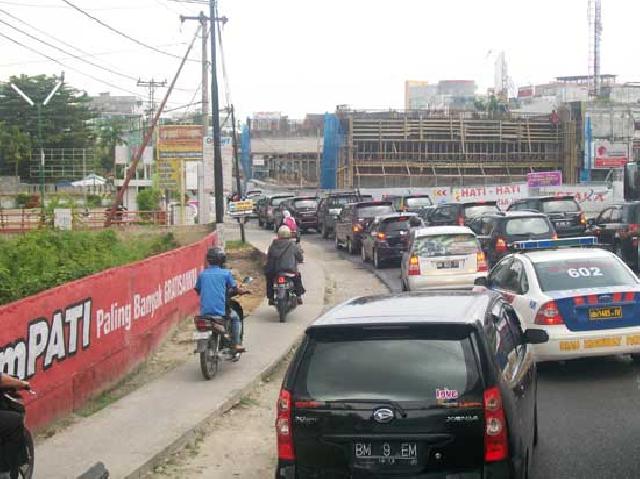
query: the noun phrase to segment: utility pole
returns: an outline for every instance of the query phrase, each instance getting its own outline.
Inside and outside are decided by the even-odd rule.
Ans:
[[[219,236],[218,237],[224,248],[224,234],[223,230],[224,214],[223,175],[221,147],[221,136],[220,125],[217,74],[216,47],[216,42],[217,22],[221,21],[226,24],[226,17],[216,18],[216,0],[209,0],[211,30],[210,28],[211,50],[211,75],[212,79],[211,86],[212,91],[211,98],[214,150],[214,181],[215,197],[216,219],[216,230]]]
[[[209,18],[201,11],[199,16],[179,16],[182,23],[188,20],[196,20],[200,22],[202,34],[202,78],[201,82],[202,98],[202,103],[201,107],[202,115],[202,134],[203,140],[208,137],[209,121],[209,80],[208,69],[209,65],[208,50],[208,26]],[[203,178],[199,178],[199,200],[199,210],[198,215],[200,224],[204,224],[209,223],[209,199],[211,191],[207,186],[209,183],[209,179],[213,173],[209,168],[210,163],[205,156],[205,150],[203,146],[202,173]]]
[[[234,111],[234,107],[235,106],[231,105],[230,110],[232,126],[232,142],[233,150],[236,172],[236,186],[237,192],[240,196],[241,190],[240,174],[239,157],[239,152],[237,138],[235,115]],[[245,218],[238,218],[238,222],[240,227],[241,237],[242,243],[246,243],[244,221]]]
[[[166,80],[160,81],[156,81],[152,78],[151,80],[145,81],[139,79],[137,82],[137,87],[144,87],[149,89],[149,107],[147,111],[147,122],[152,118],[155,111],[155,89],[159,87],[166,87]],[[148,122],[147,127],[148,129]]]

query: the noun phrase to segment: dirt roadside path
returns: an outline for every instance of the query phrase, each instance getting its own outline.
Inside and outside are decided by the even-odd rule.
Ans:
[[[261,479],[273,476],[275,464],[274,407],[286,366],[282,364],[268,380],[263,382],[252,394],[242,399],[240,404],[216,420],[206,431],[194,447],[185,449],[174,455],[147,477],[156,479],[179,478]],[[328,243],[323,249],[323,257],[320,266],[324,268],[326,276],[325,304],[327,308],[345,301],[353,296],[388,292],[387,288],[373,275],[363,268],[359,268],[350,262],[341,260]]]

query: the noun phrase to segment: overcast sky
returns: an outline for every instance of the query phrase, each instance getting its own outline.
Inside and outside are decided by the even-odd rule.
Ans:
[[[309,112],[333,111],[337,104],[374,109],[403,106],[403,80],[473,79],[484,92],[493,82],[495,52],[506,50],[510,74],[516,85],[544,82],[556,76],[586,74],[588,65],[587,0],[400,0],[390,1],[368,0],[219,0],[220,14],[231,18],[225,27],[223,41],[232,98],[242,116],[258,111],[279,111],[298,118]],[[0,9],[83,51],[72,50],[0,11],[0,19],[74,54],[88,59],[134,78],[171,80],[180,60],[148,50],[119,36],[67,6],[62,0],[0,0]],[[197,15],[200,5],[169,0],[69,0],[106,23],[149,45],[182,56],[195,31],[196,21],[180,25],[178,14]],[[640,15],[640,2],[625,0],[603,0],[602,72],[618,74],[623,81],[640,80],[634,40]],[[0,33],[66,64],[66,82],[92,94],[111,90],[112,94],[147,94],[134,81],[93,67],[50,48],[0,22]],[[63,67],[0,36],[0,81],[14,74],[58,74]],[[191,61],[178,82],[179,89],[170,100],[170,108],[200,100],[200,65]],[[117,89],[80,74],[74,68],[122,89]],[[200,40],[190,58],[200,59]]]

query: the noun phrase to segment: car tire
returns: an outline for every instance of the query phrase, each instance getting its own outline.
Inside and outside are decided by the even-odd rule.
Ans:
[[[631,354],[630,356],[634,363],[639,364],[640,364],[640,354]]]
[[[323,224],[321,230],[322,238],[324,239],[328,239],[329,234],[325,224]]]
[[[381,269],[383,266],[383,261],[380,260],[378,251],[375,248],[373,251],[373,264],[375,269]]]
[[[538,427],[538,418],[537,407],[537,403],[536,403],[534,411],[534,428],[533,447],[537,447],[539,438]]]
[[[367,263],[367,259],[366,252],[364,245],[361,248],[361,258],[363,263]]]
[[[410,290],[409,289],[405,281],[403,280],[401,281],[402,287],[402,291],[406,292]]]
[[[336,250],[340,250],[340,243],[337,234],[336,234],[334,239],[335,243],[335,246]]]
[[[353,251],[353,247],[352,242],[350,238],[347,238],[345,244],[345,248],[349,254],[354,254]]]
[[[258,216],[258,225],[259,227],[263,227],[263,222]]]

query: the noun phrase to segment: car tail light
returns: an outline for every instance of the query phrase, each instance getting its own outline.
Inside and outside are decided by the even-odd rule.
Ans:
[[[508,440],[507,427],[500,391],[497,387],[492,387],[484,390],[484,404],[485,426],[484,438],[485,446],[485,462],[493,462],[505,460],[508,456]]]
[[[558,236],[556,232],[555,231],[552,235],[552,240],[557,240],[558,238]]]
[[[586,216],[584,212],[581,212],[580,215],[580,224],[582,225],[586,225],[587,223],[587,221]]]
[[[362,231],[362,226],[359,224],[355,224],[354,226],[353,224],[352,231],[355,233]]]
[[[636,234],[640,232],[640,224],[630,224],[628,227],[628,233],[631,234]]]
[[[277,401],[276,420],[276,430],[278,454],[278,459],[291,461],[295,459],[293,444],[292,426],[291,419],[292,414],[291,409],[291,394],[287,389],[282,389]]]
[[[484,252],[478,252],[477,255],[477,272],[487,272],[488,270],[488,264],[486,260],[486,257]]]
[[[381,241],[386,241],[386,234],[383,232],[378,232],[377,235],[377,239]]]
[[[285,284],[286,282],[286,277],[284,276],[278,276],[277,279],[277,283],[280,284]]]
[[[580,296],[578,296],[573,298],[574,305],[579,306],[581,306],[585,304],[585,300],[584,297]]]
[[[203,318],[195,317],[194,320],[196,330],[201,331],[209,331],[212,329],[211,324],[212,323],[208,320]]]
[[[508,252],[507,251],[507,243],[505,239],[500,237],[496,239],[495,248],[496,253],[500,254]]]
[[[598,297],[595,295],[589,295],[587,298],[587,300],[588,304],[592,305],[600,303],[599,302]]]
[[[464,218],[463,216],[459,216],[457,220],[458,225],[460,226],[464,226],[465,222],[464,223]]]
[[[535,320],[535,324],[547,326],[564,324],[564,320],[561,314],[555,301],[551,301],[542,305],[536,315]]]
[[[635,302],[635,293],[633,292],[626,292],[624,296],[624,301],[627,302]]]
[[[409,260],[409,264],[408,273],[410,275],[420,275],[421,273],[420,268],[420,264],[418,256],[414,255],[412,255]]]
[[[623,296],[624,295],[620,292],[617,292],[613,294],[613,302],[618,303],[622,302]]]

